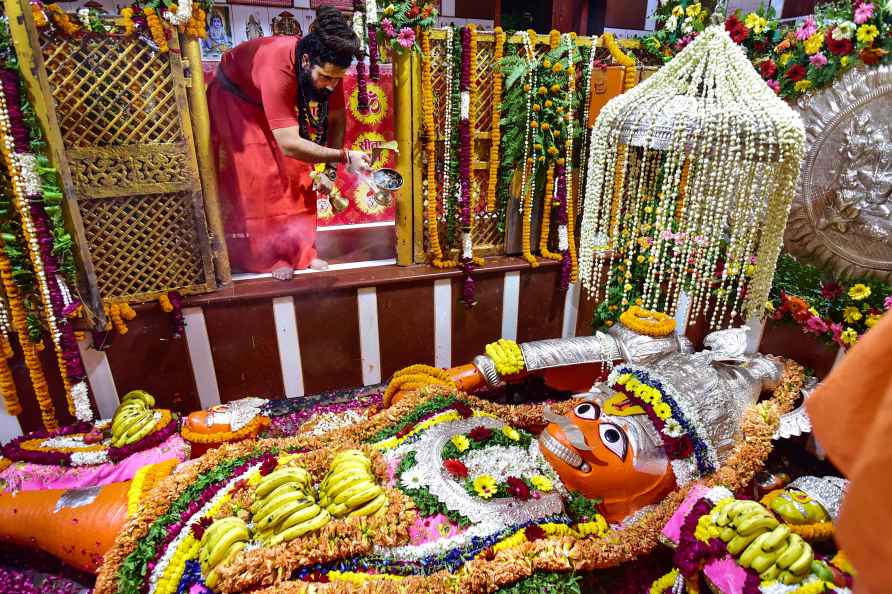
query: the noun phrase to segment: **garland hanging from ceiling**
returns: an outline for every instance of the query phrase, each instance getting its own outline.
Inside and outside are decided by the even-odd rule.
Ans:
[[[678,55],[642,84],[609,102],[593,127],[580,244],[581,281],[590,294],[605,285],[618,284],[622,307],[641,298],[646,308],[673,312],[683,290],[690,300],[692,321],[705,312],[711,327],[722,325],[728,317],[759,315],[769,291],[804,148],[804,133],[800,118],[768,88],[721,25],[707,28]]]

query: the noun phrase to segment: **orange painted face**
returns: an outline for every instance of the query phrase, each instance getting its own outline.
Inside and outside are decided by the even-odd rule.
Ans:
[[[617,521],[645,505],[659,501],[675,486],[674,476],[668,460],[645,415],[611,416],[603,414],[599,401],[579,403],[570,414],[562,417],[547,412],[546,416],[551,422],[538,438],[544,456],[554,468],[567,488],[589,497],[602,499],[602,510],[608,520]]]

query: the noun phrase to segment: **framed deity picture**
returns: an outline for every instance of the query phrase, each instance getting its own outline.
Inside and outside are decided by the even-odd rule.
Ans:
[[[301,37],[309,31],[309,27],[315,17],[315,11],[307,9],[286,9],[282,10],[275,8],[269,8],[270,20],[271,35],[290,35]]]
[[[230,7],[231,15],[233,38],[233,43],[236,45],[254,39],[271,35],[270,22],[270,10],[276,10],[261,6],[234,5]]]
[[[207,14],[207,38],[201,40],[202,57],[206,60],[219,60],[223,53],[233,47],[233,37],[230,16],[230,7],[221,5],[213,5]]]

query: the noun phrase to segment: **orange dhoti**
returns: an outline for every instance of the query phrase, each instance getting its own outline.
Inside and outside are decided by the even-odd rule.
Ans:
[[[316,193],[312,188],[311,165],[285,157],[275,141],[266,116],[262,108],[232,94],[213,76],[207,93],[226,238],[230,259],[234,269],[247,272],[264,273],[280,267],[288,266],[304,270],[316,256],[315,244],[316,228]]]

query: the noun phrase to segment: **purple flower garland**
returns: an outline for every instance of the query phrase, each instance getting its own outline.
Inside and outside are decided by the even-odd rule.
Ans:
[[[64,426],[54,430],[37,430],[14,439],[3,446],[2,451],[5,457],[15,462],[25,462],[44,465],[71,466],[71,453],[54,451],[42,451],[26,450],[21,447],[22,442],[38,439],[49,439],[62,436],[80,433],[89,433],[93,428],[93,423],[79,422],[71,425]]]
[[[369,98],[367,89],[366,72],[364,57],[360,57],[357,61],[356,67],[358,94],[358,100],[357,105],[360,112],[364,114],[368,112],[369,108]]]
[[[379,58],[379,54],[377,38],[377,26],[373,23],[368,23],[367,26],[369,54],[369,76],[371,80],[378,81],[380,77]]]
[[[568,223],[566,173],[564,165],[559,165],[556,167],[557,179],[558,208],[557,219],[557,224],[566,228]],[[571,260],[569,248],[562,251],[560,289],[565,291],[569,288],[571,272]]]
[[[178,291],[170,291],[167,295],[169,301],[172,307],[172,311],[170,313],[172,328],[172,333],[174,338],[181,338],[185,332],[185,320],[182,311],[183,297]]]
[[[46,304],[55,319],[60,336],[58,346],[65,367],[64,372],[71,385],[83,382],[87,376],[81,357],[74,331],[66,316],[70,308],[66,308],[58,280],[59,264],[53,252],[54,241],[45,207],[44,197],[39,194],[26,196],[30,206],[30,213],[40,253],[35,255],[42,261],[50,303]],[[24,155],[30,154],[29,132],[23,117],[18,74],[13,70],[0,67],[0,77],[16,153]],[[72,414],[74,405],[69,395],[69,404]],[[34,173],[40,175],[39,169]]]
[[[462,237],[471,233],[471,198],[470,194],[471,184],[472,141],[469,117],[461,117],[459,124],[459,181],[460,185],[459,206],[459,219],[462,229]],[[460,75],[460,93],[470,93],[470,73],[471,29],[463,26],[460,32],[462,52]],[[464,240],[460,266],[463,273],[462,303],[467,307],[471,307],[476,304],[475,297],[476,287],[471,275],[475,266],[472,256],[464,256]]]

